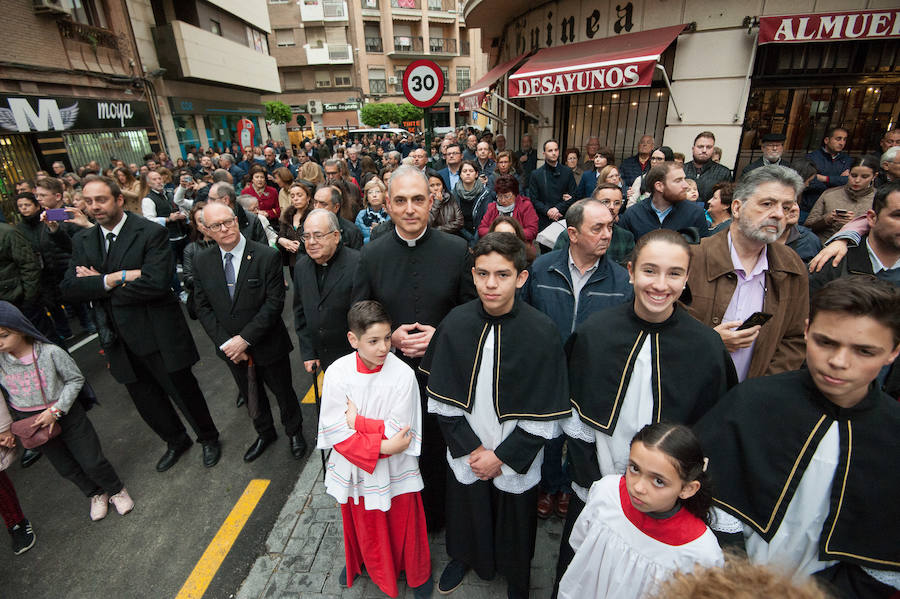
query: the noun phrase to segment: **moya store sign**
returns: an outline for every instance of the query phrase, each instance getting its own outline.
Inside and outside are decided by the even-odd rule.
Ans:
[[[154,127],[148,103],[133,101],[110,101],[84,98],[7,95],[0,95],[0,130],[22,133],[56,131],[133,128],[138,127]]]

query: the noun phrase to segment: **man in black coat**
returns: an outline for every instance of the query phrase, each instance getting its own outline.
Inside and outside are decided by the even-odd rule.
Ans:
[[[161,472],[171,468],[192,443],[169,398],[176,402],[195,431],[203,447],[203,465],[210,468],[217,463],[221,454],[216,427],[211,417],[203,394],[190,368],[200,359],[178,300],[170,288],[175,266],[169,245],[169,235],[164,227],[124,210],[124,198],[117,184],[111,179],[94,176],[86,179],[82,192],[87,209],[99,225],[77,233],[73,239],[72,259],[61,285],[64,299],[71,301],[93,301],[98,318],[98,332],[113,377],[126,387],[141,417],[167,444],[168,448],[155,467]]]
[[[341,190],[336,186],[323,183],[318,186],[315,192],[313,200],[313,207],[317,209],[323,209],[334,213],[338,218],[340,225],[341,240],[344,246],[355,249],[360,249],[363,245],[363,238],[361,232],[355,223],[340,216],[341,207],[343,199]]]
[[[306,253],[298,255],[294,273],[294,312],[295,328],[306,371],[312,373],[317,368],[324,370],[337,359],[353,351],[347,337],[347,314],[350,308],[354,275],[359,261],[359,251],[342,246],[340,234],[340,225],[335,214],[327,210],[315,209],[305,218],[303,236]]]
[[[418,366],[438,325],[453,308],[476,297],[467,243],[462,238],[427,227],[432,201],[425,174],[413,166],[403,165],[392,174],[386,203],[395,228],[367,244],[361,253],[353,287],[353,302],[372,298],[382,303],[391,317],[393,326],[392,343],[399,357],[416,370],[424,406],[426,373],[418,372]],[[446,447],[434,414],[428,414],[423,406],[423,444],[419,463],[425,486],[422,495],[429,530],[443,529],[446,476]]]
[[[210,187],[207,199],[210,202],[220,202],[225,204],[233,210],[236,216],[240,232],[246,239],[260,243],[264,245],[268,245],[268,240],[266,236],[264,227],[255,214],[248,213],[237,203],[237,199],[235,187],[231,184],[226,182],[217,182]]]
[[[275,395],[294,458],[301,459],[307,447],[301,432],[302,416],[296,394],[292,386],[289,354],[293,348],[281,315],[284,307],[285,293],[280,252],[267,246],[246,239],[239,231],[235,213],[222,203],[214,202],[203,208],[201,218],[216,245],[202,250],[194,259],[194,296],[196,312],[199,320],[217,348],[217,353],[229,367],[242,395],[248,399],[249,367],[255,368],[258,411],[250,400],[248,405],[258,437],[244,455],[244,462],[253,462],[277,437],[264,383]]]
[[[532,202],[539,217],[539,230],[543,230],[552,222],[563,218],[576,193],[576,185],[573,173],[569,167],[559,162],[560,152],[558,140],[551,139],[546,141],[543,147],[545,164],[531,173],[528,188],[526,195]]]

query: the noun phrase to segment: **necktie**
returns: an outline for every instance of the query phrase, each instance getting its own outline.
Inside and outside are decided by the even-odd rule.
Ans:
[[[116,236],[114,232],[108,232],[106,235],[106,256],[108,259],[114,241]]]
[[[225,254],[225,267],[224,265],[226,283],[230,297],[233,299],[236,280],[234,267],[232,262],[233,256],[230,252]]]

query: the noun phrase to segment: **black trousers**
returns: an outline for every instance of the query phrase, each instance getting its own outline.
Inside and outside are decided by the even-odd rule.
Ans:
[[[585,503],[573,492],[571,496],[567,515],[562,533],[554,583],[551,599],[556,599],[558,592],[559,584],[563,575],[574,557],[575,552],[569,542],[574,525],[578,517],[585,507]]]
[[[492,482],[479,480],[469,485],[460,484],[448,467],[447,484],[447,501],[446,544],[448,555],[472,568],[483,579],[490,580],[498,573],[505,577],[509,586],[527,596],[530,586],[530,564],[534,554],[537,524],[536,504],[538,493],[537,486],[521,494],[506,493],[497,489]]]
[[[38,448],[48,459],[60,475],[72,482],[88,497],[105,493],[113,495],[121,491],[124,486],[114,469],[103,454],[99,439],[81,404],[76,400],[67,414],[61,417],[57,424],[61,427],[61,434]],[[22,412],[12,409],[12,415],[15,421],[35,414],[37,412]]]
[[[447,446],[435,415],[427,412],[427,397],[425,391],[426,377],[417,371],[417,379],[419,383],[422,412],[423,437],[419,462],[419,469],[423,479],[424,488],[421,493],[428,532],[437,532],[445,527],[447,494],[446,483],[449,470],[446,460],[446,454]]]
[[[255,364],[256,380],[259,408],[259,416],[253,420],[254,428],[260,436],[269,436],[275,434],[274,422],[268,397],[265,391],[266,386],[274,393],[281,415],[281,422],[284,426],[287,435],[297,435],[302,425],[302,415],[298,398],[292,386],[291,366],[289,356],[285,355],[275,362],[265,365]],[[227,364],[243,397],[248,399],[248,362],[238,364],[226,359]]]
[[[190,440],[172,402],[176,403],[194,430],[200,443],[216,442],[219,434],[209,412],[205,398],[189,366],[174,372],[167,372],[161,354],[157,352],[143,356],[137,356],[126,347],[129,359],[139,381],[125,385],[136,408],[142,418],[158,436],[164,440],[171,449]]]

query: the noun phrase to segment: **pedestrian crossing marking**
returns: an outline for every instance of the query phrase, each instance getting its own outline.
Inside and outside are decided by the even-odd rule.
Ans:
[[[243,493],[195,566],[189,577],[176,596],[176,599],[199,599],[203,596],[222,563],[269,485],[271,481],[262,479],[253,479],[248,484]]]

